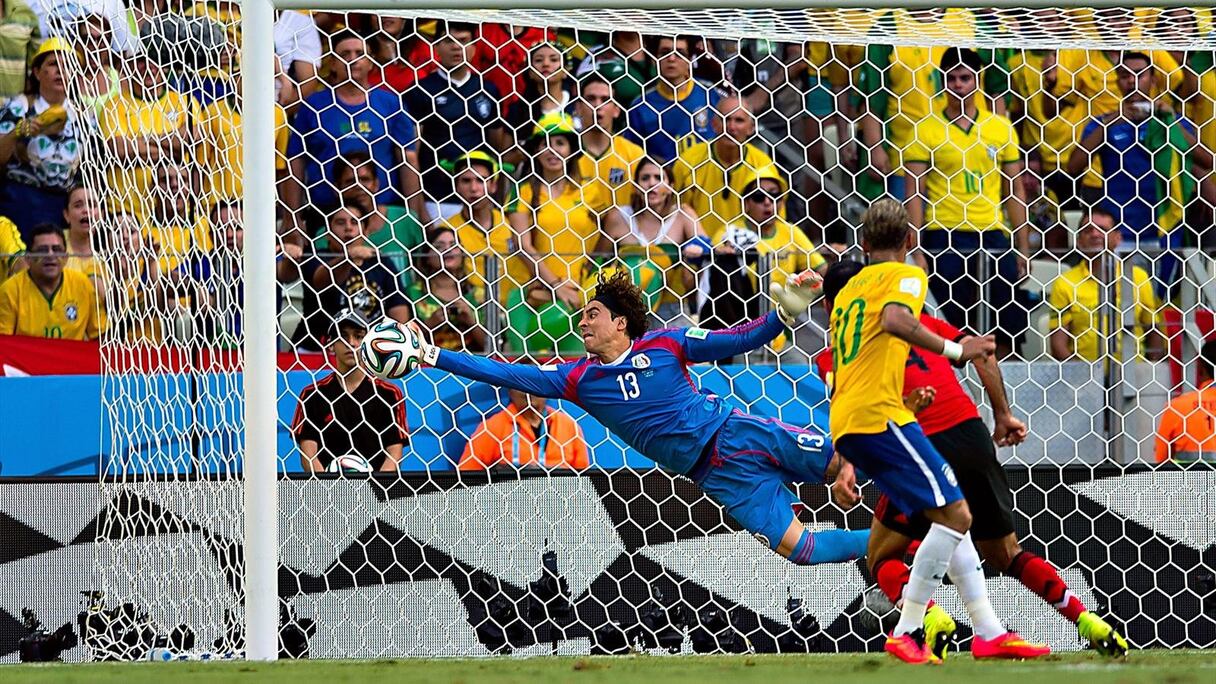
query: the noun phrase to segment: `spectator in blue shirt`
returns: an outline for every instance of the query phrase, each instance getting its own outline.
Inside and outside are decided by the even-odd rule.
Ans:
[[[645,148],[648,155],[667,163],[676,157],[677,141],[691,133],[704,141],[716,137],[711,125],[712,109],[720,98],[720,93],[692,80],[691,47],[694,40],[684,36],[659,38],[653,52],[658,56],[659,78],[654,86],[633,102],[628,113],[628,128],[625,135]]]
[[[471,69],[471,65],[481,30],[478,24],[438,21],[433,48],[439,68],[422,79],[404,95],[405,106],[420,126],[420,146],[419,157],[423,171],[422,184],[428,199],[428,214],[437,220],[452,218],[463,206],[454,195],[451,176],[439,163],[454,161],[473,150],[486,149],[505,151],[508,141],[500,115],[500,95],[498,89]]]
[[[423,222],[427,221],[417,172],[416,127],[397,96],[389,91],[371,86],[368,78],[371,65],[363,38],[352,32],[344,31],[332,37],[328,66],[330,85],[306,97],[293,119],[288,151],[293,182],[286,184],[284,201],[293,213],[308,205],[315,207],[331,206],[336,202],[335,163],[341,156],[357,152],[367,153],[376,165],[381,189],[377,205],[408,205]],[[293,217],[296,225],[307,222],[307,217],[295,213]]]
[[[1212,167],[1211,154],[1197,146],[1195,126],[1174,112],[1164,97],[1152,98],[1157,89],[1157,77],[1149,56],[1139,52],[1126,52],[1117,68],[1117,79],[1123,98],[1118,110],[1106,113],[1086,125],[1080,142],[1068,160],[1067,171],[1076,178],[1090,168],[1098,171],[1103,182],[1098,204],[1113,215],[1122,227],[1125,245],[1132,251],[1141,245],[1155,243],[1166,249],[1182,246],[1185,207],[1195,199],[1199,178],[1205,178]],[[1177,276],[1177,260],[1170,255],[1157,261],[1159,278],[1168,286]]]
[[[196,333],[212,344],[227,347],[236,346],[241,338],[243,299],[242,258],[244,241],[243,214],[241,203],[233,200],[223,200],[212,205],[208,218],[214,248],[208,253],[196,252],[171,275],[181,294],[189,298]]]

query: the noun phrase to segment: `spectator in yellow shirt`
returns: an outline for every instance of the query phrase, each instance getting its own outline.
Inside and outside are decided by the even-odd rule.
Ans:
[[[157,166],[167,163],[189,161],[194,141],[198,139],[199,105],[194,99],[169,89],[161,67],[145,55],[134,57],[135,72],[132,76],[121,80],[122,91],[99,110],[99,132],[105,143],[103,158],[109,163],[106,190],[101,198],[105,207],[112,210],[130,210],[140,216],[148,214],[147,200],[150,196]]]
[[[93,285],[83,273],[65,267],[66,242],[59,227],[41,223],[31,231],[31,239],[27,254],[29,269],[0,285],[0,334],[59,339],[82,340],[96,339],[103,324],[96,305],[97,295]]]
[[[26,250],[26,245],[21,236],[19,229],[15,223],[5,217],[0,216],[0,284],[25,268],[25,261],[21,258]]]
[[[755,117],[745,102],[734,96],[727,96],[718,101],[711,123],[716,135],[712,141],[701,141],[694,136],[688,136],[679,142],[677,158],[672,166],[672,183],[682,204],[690,206],[699,218],[704,231],[711,236],[721,232],[724,227],[740,220],[744,212],[742,201],[744,186],[753,181],[758,171],[775,166],[772,159],[752,142],[756,129]]]
[[[525,263],[534,274],[552,288],[556,298],[574,310],[582,308],[582,292],[578,282],[589,254],[607,249],[611,244],[603,234],[621,235],[627,232],[618,213],[610,207],[601,217],[594,208],[606,205],[598,196],[598,186],[586,183],[580,170],[577,134],[571,117],[553,112],[541,118],[527,144],[533,170],[520,185],[518,198],[509,211],[509,220],[516,235]],[[601,232],[601,219],[607,231]]]
[[[598,185],[597,195],[606,205],[595,209],[601,211],[607,206],[628,206],[634,193],[631,181],[639,160],[646,155],[642,147],[622,136],[613,134],[615,123],[622,110],[613,97],[613,86],[601,75],[593,72],[579,80],[579,97],[574,104],[576,120],[581,123],[579,137],[583,155],[579,158],[580,172],[589,183]]]
[[[978,302],[987,302],[994,310],[999,353],[1007,355],[1026,328],[1026,310],[1014,300],[1014,286],[1026,272],[1030,238],[1022,185],[1016,181],[1023,171],[1017,135],[1007,117],[980,108],[977,103],[982,59],[971,49],[949,48],[943,54],[940,67],[946,90],[945,106],[916,123],[911,143],[903,151],[908,215],[914,228],[924,230],[919,239],[924,250],[913,255],[929,276],[929,285],[945,319],[960,328],[980,329],[982,322],[968,319],[979,310]],[[989,254],[991,269],[985,282],[976,270],[983,253]]]
[[[1062,274],[1052,285],[1048,301],[1051,306],[1050,329],[1050,350],[1053,357],[1061,361],[1076,358],[1094,363],[1103,357],[1102,343],[1107,332],[1100,318],[1100,290],[1105,260],[1115,258],[1123,236],[1111,212],[1094,207],[1082,218],[1076,243],[1084,258],[1081,263]],[[1133,266],[1132,277],[1135,319],[1132,335],[1136,344],[1144,347],[1144,354],[1151,360],[1158,360],[1163,356],[1165,345],[1160,330],[1160,307],[1148,274],[1138,266]],[[1120,310],[1124,287],[1122,261],[1118,260],[1114,263],[1116,308]],[[1122,321],[1116,321],[1116,327],[1122,327]]]

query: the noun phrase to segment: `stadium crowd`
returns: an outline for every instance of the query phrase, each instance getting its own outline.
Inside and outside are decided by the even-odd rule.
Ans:
[[[580,352],[575,317],[597,272],[628,268],[648,293],[654,323],[723,327],[758,313],[765,281],[841,259],[856,241],[847,204],[888,194],[904,200],[920,233],[919,261],[944,316],[956,325],[997,331],[1004,354],[1017,353],[1036,311],[1043,315],[1045,351],[1060,360],[1100,358],[1099,281],[1132,267],[1139,354],[1162,356],[1162,317],[1179,277],[1178,249],[1210,246],[1216,191],[1216,69],[1212,52],[945,48],[731,40],[408,19],[367,14],[281,12],[275,30],[281,317],[285,349],[323,350],[339,311],[421,322],[442,347],[546,356]],[[155,344],[183,341],[229,347],[240,339],[242,213],[239,4],[223,0],[171,7],[163,0],[64,3],[9,0],[0,35],[0,255],[0,333]],[[976,41],[1034,30],[1065,46],[1078,25],[1112,40],[1168,31],[1198,36],[1213,32],[1211,10],[1169,9],[1146,18],[1125,10],[1084,10],[1088,22],[1064,22],[1064,10],[1027,11],[1020,22],[988,22],[980,9],[876,12],[873,29],[889,35],[971,31]],[[1044,263],[1054,276],[1036,289],[1026,277]]]

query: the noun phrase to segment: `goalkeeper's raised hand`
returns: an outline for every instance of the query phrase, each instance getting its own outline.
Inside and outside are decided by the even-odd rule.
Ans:
[[[793,327],[798,316],[805,312],[813,301],[820,293],[823,279],[821,275],[813,270],[807,270],[795,275],[789,276],[784,284],[775,282],[770,285],[770,294],[777,307],[777,311],[782,321],[788,326]]]
[[[416,322],[411,320],[403,326],[414,335],[421,359],[424,364],[430,366],[434,366],[438,359],[439,348],[431,343],[429,333],[421,328]]]

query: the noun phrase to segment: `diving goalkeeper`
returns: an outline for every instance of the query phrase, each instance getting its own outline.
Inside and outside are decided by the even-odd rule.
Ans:
[[[868,542],[868,531],[808,531],[795,514],[800,502],[788,485],[795,482],[825,483],[833,477],[839,462],[825,433],[794,427],[773,419],[753,417],[732,407],[722,398],[697,389],[687,371],[688,364],[723,359],[757,349],[776,338],[810,305],[822,278],[811,270],[772,287],[777,310],[733,329],[709,331],[696,328],[670,329],[647,333],[647,311],[642,294],[623,270],[599,281],[594,295],[583,309],[579,329],[589,357],[578,361],[543,367],[508,364],[429,345],[419,328],[411,326],[421,343],[423,362],[463,377],[550,398],[564,398],[577,404],[632,447],[668,470],[689,477],[757,539],[793,563],[803,565],[845,561],[863,556]]]

